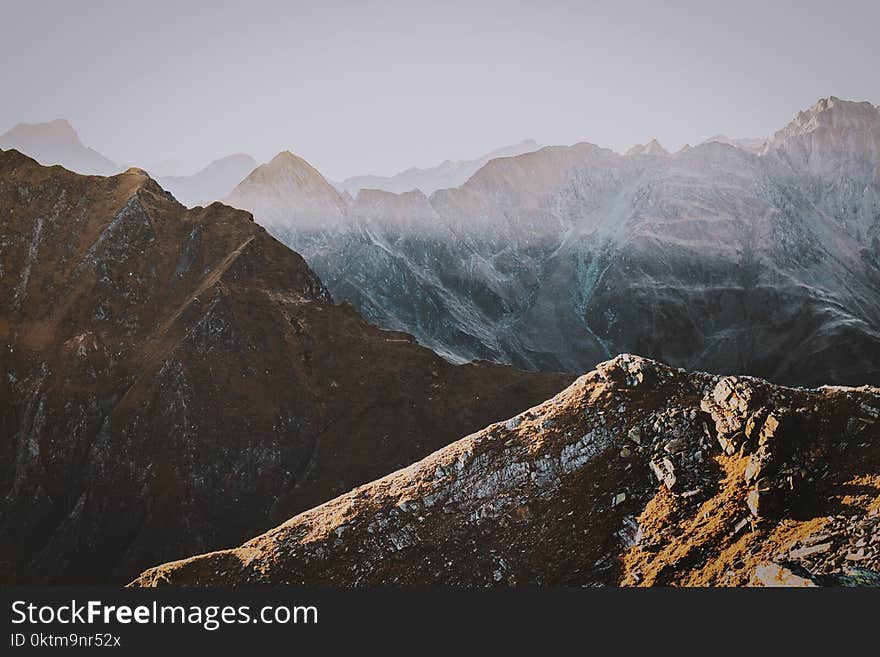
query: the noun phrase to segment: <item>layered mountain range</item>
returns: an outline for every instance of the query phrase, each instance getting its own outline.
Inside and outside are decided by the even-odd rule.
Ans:
[[[457,187],[465,183],[470,177],[491,160],[501,157],[515,156],[540,149],[539,144],[533,140],[525,140],[516,144],[503,147],[472,160],[447,160],[435,167],[424,169],[413,167],[392,176],[380,176],[370,175],[349,177],[340,183],[333,184],[336,188],[353,196],[363,189],[373,189],[400,194],[416,190],[428,195],[437,190]]]
[[[338,305],[301,257],[273,238],[246,213],[218,203],[188,210],[140,169],[109,177],[77,175],[58,166],[45,167],[16,151],[0,151],[0,458],[0,579],[5,583],[123,583],[149,565],[188,554],[237,544],[290,516],[417,459],[465,434],[544,400],[572,381],[570,376],[522,372],[489,362],[455,366],[414,342],[410,335],[373,328],[349,304]]]
[[[249,174],[256,168],[257,163],[252,156],[240,153],[224,157],[209,164],[197,173],[187,176],[166,176],[157,178],[157,182],[166,190],[172,193],[175,198],[186,206],[207,205],[227,195]]]
[[[647,359],[624,354],[602,364],[547,402],[464,438],[422,460],[295,517],[238,548],[206,554],[148,569],[133,582],[134,586],[226,586],[230,585],[361,586],[442,585],[465,586],[585,586],[612,585],[765,586],[880,585],[880,388],[787,389],[757,379],[684,372]]]
[[[66,119],[59,119],[50,122],[31,124],[20,124],[0,136],[0,149],[14,149],[33,158],[43,165],[60,165],[74,172],[87,175],[111,175],[122,172],[125,168],[113,162],[95,150],[84,145],[75,130]],[[156,180],[179,201],[187,206],[207,205],[228,195],[258,164],[250,155],[238,153],[215,160],[196,173],[190,175],[160,176]]]
[[[830,97],[803,112],[760,147],[753,141],[715,140],[671,154],[654,142],[621,155],[588,143],[492,159],[458,188],[400,193],[363,189],[353,198],[338,191],[302,159],[284,153],[245,179],[227,199],[231,205],[249,210],[278,237],[304,256],[336,298],[352,303],[371,323],[413,334],[419,342],[458,362],[482,357],[535,370],[583,372],[617,352],[636,352],[690,369],[758,375],[780,383],[802,385],[879,383],[880,377],[880,111],[875,105]]]
[[[241,210],[216,202],[190,209],[141,169],[104,177],[41,164],[15,150],[0,150],[0,579],[4,583],[124,583],[140,586],[280,584],[313,585],[880,585],[880,118],[880,108],[831,98],[820,101],[766,141],[716,138],[671,154],[654,140],[622,154],[585,143],[487,159],[462,185],[431,191],[339,190],[304,160],[286,151],[250,172],[226,198]],[[251,162],[244,155],[208,168],[198,181],[165,180],[186,202],[220,193]],[[69,126],[58,124],[51,142],[69,141]]]

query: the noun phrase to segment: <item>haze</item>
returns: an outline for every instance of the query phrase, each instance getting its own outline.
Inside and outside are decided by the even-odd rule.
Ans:
[[[876,49],[880,4],[873,0],[842,2],[608,2],[275,2],[61,2],[0,0],[0,89],[0,133],[17,123],[69,118],[85,143],[121,164],[143,166],[165,174],[188,173],[229,152],[248,152],[263,162],[282,149],[291,149],[334,180],[357,174],[390,174],[411,166],[431,166],[447,158],[471,158],[507,143],[533,138],[544,145],[589,141],[621,151],[655,137],[670,150],[722,132],[732,137],[766,136],[824,95],[880,102]]]

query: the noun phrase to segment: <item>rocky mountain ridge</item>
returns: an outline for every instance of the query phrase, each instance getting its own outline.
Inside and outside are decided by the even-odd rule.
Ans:
[[[761,586],[880,585],[880,389],[827,387],[811,390],[783,388],[758,379],[687,372],[636,356],[622,355],[602,364],[548,401],[451,444],[420,461],[304,513],[236,548],[157,566],[142,573],[133,586],[219,586],[256,584],[310,586],[450,585],[455,586],[594,585],[756,585]]]

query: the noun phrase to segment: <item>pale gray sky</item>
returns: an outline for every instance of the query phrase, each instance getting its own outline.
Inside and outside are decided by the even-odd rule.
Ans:
[[[412,165],[429,166],[447,158],[467,158],[531,136],[545,145],[589,141],[620,150],[656,137],[671,150],[721,132],[734,136],[764,136],[825,95],[880,103],[879,1],[875,0],[795,1],[539,1],[437,0],[433,2],[374,0],[165,2],[158,0],[74,1],[0,0],[0,133],[17,123],[69,118],[87,144],[120,163],[149,167],[168,160],[193,171],[214,158],[242,150],[262,161],[287,148],[304,157],[332,179],[364,173],[388,174]]]

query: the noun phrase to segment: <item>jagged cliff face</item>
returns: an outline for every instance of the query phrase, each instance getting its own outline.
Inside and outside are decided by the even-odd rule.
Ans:
[[[300,257],[273,238],[247,214],[220,204],[188,211],[138,169],[108,178],[78,176],[59,167],[46,168],[12,150],[0,152],[0,492],[0,576],[5,583],[119,583],[151,563],[235,544],[289,516],[420,457],[465,433],[545,399],[568,383],[571,377],[529,374],[487,363],[456,367],[413,342],[408,335],[372,328],[349,305],[335,306],[326,288]]]
[[[252,210],[280,238],[303,254],[337,298],[352,302],[371,322],[408,332],[453,360],[489,358],[532,369],[582,371],[620,351],[636,351],[686,368],[760,375],[781,383],[803,385],[880,383],[880,113],[874,105],[830,98],[803,113],[758,151],[713,141],[671,155],[654,142],[623,156],[588,144],[547,148],[520,156],[491,160],[459,188],[400,196],[366,191],[346,203],[343,217],[335,209],[322,224],[312,215],[305,221],[296,209],[303,201],[262,210],[265,197],[240,193],[232,203]]]
[[[274,584],[352,586],[443,584],[473,586],[554,585],[796,585],[880,583],[880,388],[788,389],[755,378],[688,373],[646,359],[625,355],[603,363],[546,403],[462,439],[412,465],[304,513],[233,550],[221,551],[151,568],[132,583],[137,586]]]

